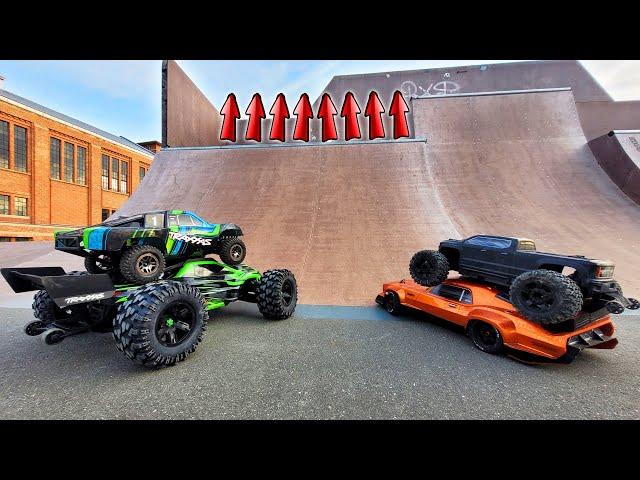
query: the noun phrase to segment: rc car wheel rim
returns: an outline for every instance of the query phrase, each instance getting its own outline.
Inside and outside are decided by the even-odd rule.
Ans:
[[[159,266],[159,262],[156,256],[151,253],[145,253],[139,257],[136,263],[136,267],[140,274],[146,276],[150,276],[154,274],[158,270]]]
[[[282,289],[282,300],[285,306],[289,306],[290,305],[293,298],[293,286],[290,280],[286,280],[283,282]]]
[[[230,250],[230,254],[231,258],[235,261],[239,261],[242,258],[243,250],[242,246],[238,244],[232,246]]]
[[[163,346],[174,347],[182,343],[190,337],[196,322],[196,315],[195,311],[191,305],[185,302],[178,301],[170,304],[161,312],[156,323],[155,333],[157,339]]]
[[[553,306],[554,300],[553,290],[547,285],[538,281],[527,283],[521,293],[521,298],[524,304],[529,308],[541,311],[547,311]]]
[[[106,271],[108,271],[112,269],[110,258],[104,255],[100,255],[96,258],[95,262],[96,266],[101,270]]]
[[[496,330],[492,327],[485,324],[481,324],[476,327],[476,337],[478,341],[484,346],[488,347],[492,347],[496,345],[498,341],[498,335]]]

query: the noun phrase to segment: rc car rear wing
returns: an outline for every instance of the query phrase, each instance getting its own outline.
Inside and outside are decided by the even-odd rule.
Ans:
[[[110,298],[115,294],[115,288],[108,274],[69,275],[60,267],[32,267],[28,268],[1,268],[0,272],[14,292],[18,293],[36,290],[46,290],[57,305],[62,308],[72,305]]]

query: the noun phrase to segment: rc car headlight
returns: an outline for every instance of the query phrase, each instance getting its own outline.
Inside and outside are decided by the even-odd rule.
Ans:
[[[612,278],[615,266],[599,266],[596,271],[596,277],[601,278]]]

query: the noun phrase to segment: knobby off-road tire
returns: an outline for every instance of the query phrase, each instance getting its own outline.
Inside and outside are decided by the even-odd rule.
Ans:
[[[219,250],[219,256],[223,263],[230,265],[237,265],[243,262],[246,255],[246,247],[243,241],[237,237],[228,237],[221,239]]]
[[[297,285],[295,277],[289,270],[283,269],[276,269],[264,272],[258,285],[257,294],[257,302],[260,313],[266,318],[272,320],[282,320],[288,318],[294,313],[297,303]]]
[[[44,290],[40,290],[35,293],[32,308],[34,316],[47,325],[51,324],[56,320],[55,313],[57,306],[49,294]]]
[[[435,286],[447,279],[449,273],[450,267],[448,260],[443,254],[437,251],[427,250],[416,252],[410,261],[409,268],[412,279],[417,283],[423,286]]]
[[[124,252],[119,264],[120,272],[126,281],[136,284],[143,284],[153,282],[159,279],[165,268],[165,260],[164,256],[160,250],[150,245],[135,245]]]
[[[580,289],[574,280],[555,271],[540,269],[526,272],[516,277],[510,288],[510,298],[513,305],[527,318],[539,324],[556,324],[576,317],[583,307],[584,298]]]
[[[208,316],[204,300],[196,288],[180,282],[168,281],[164,282],[148,284],[135,291],[119,308],[113,323],[113,335],[117,348],[132,360],[146,367],[156,368],[174,365],[183,360],[197,348],[205,333]],[[189,330],[177,326],[179,321],[188,324]],[[169,333],[170,327],[174,329],[174,341],[172,342]],[[170,326],[167,320],[172,320]]]

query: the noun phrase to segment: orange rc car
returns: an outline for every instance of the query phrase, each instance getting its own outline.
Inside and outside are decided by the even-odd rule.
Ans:
[[[571,362],[583,348],[614,349],[618,342],[614,335],[615,329],[608,311],[604,308],[590,313],[583,311],[573,319],[561,323],[545,325],[528,320],[514,308],[509,299],[509,292],[504,289],[474,280],[462,279],[448,279],[435,286],[426,287],[409,280],[385,283],[382,291],[375,300],[391,314],[398,314],[403,307],[417,309],[465,328],[476,347],[485,352],[495,354],[509,349],[512,355],[524,361],[550,361]]]

